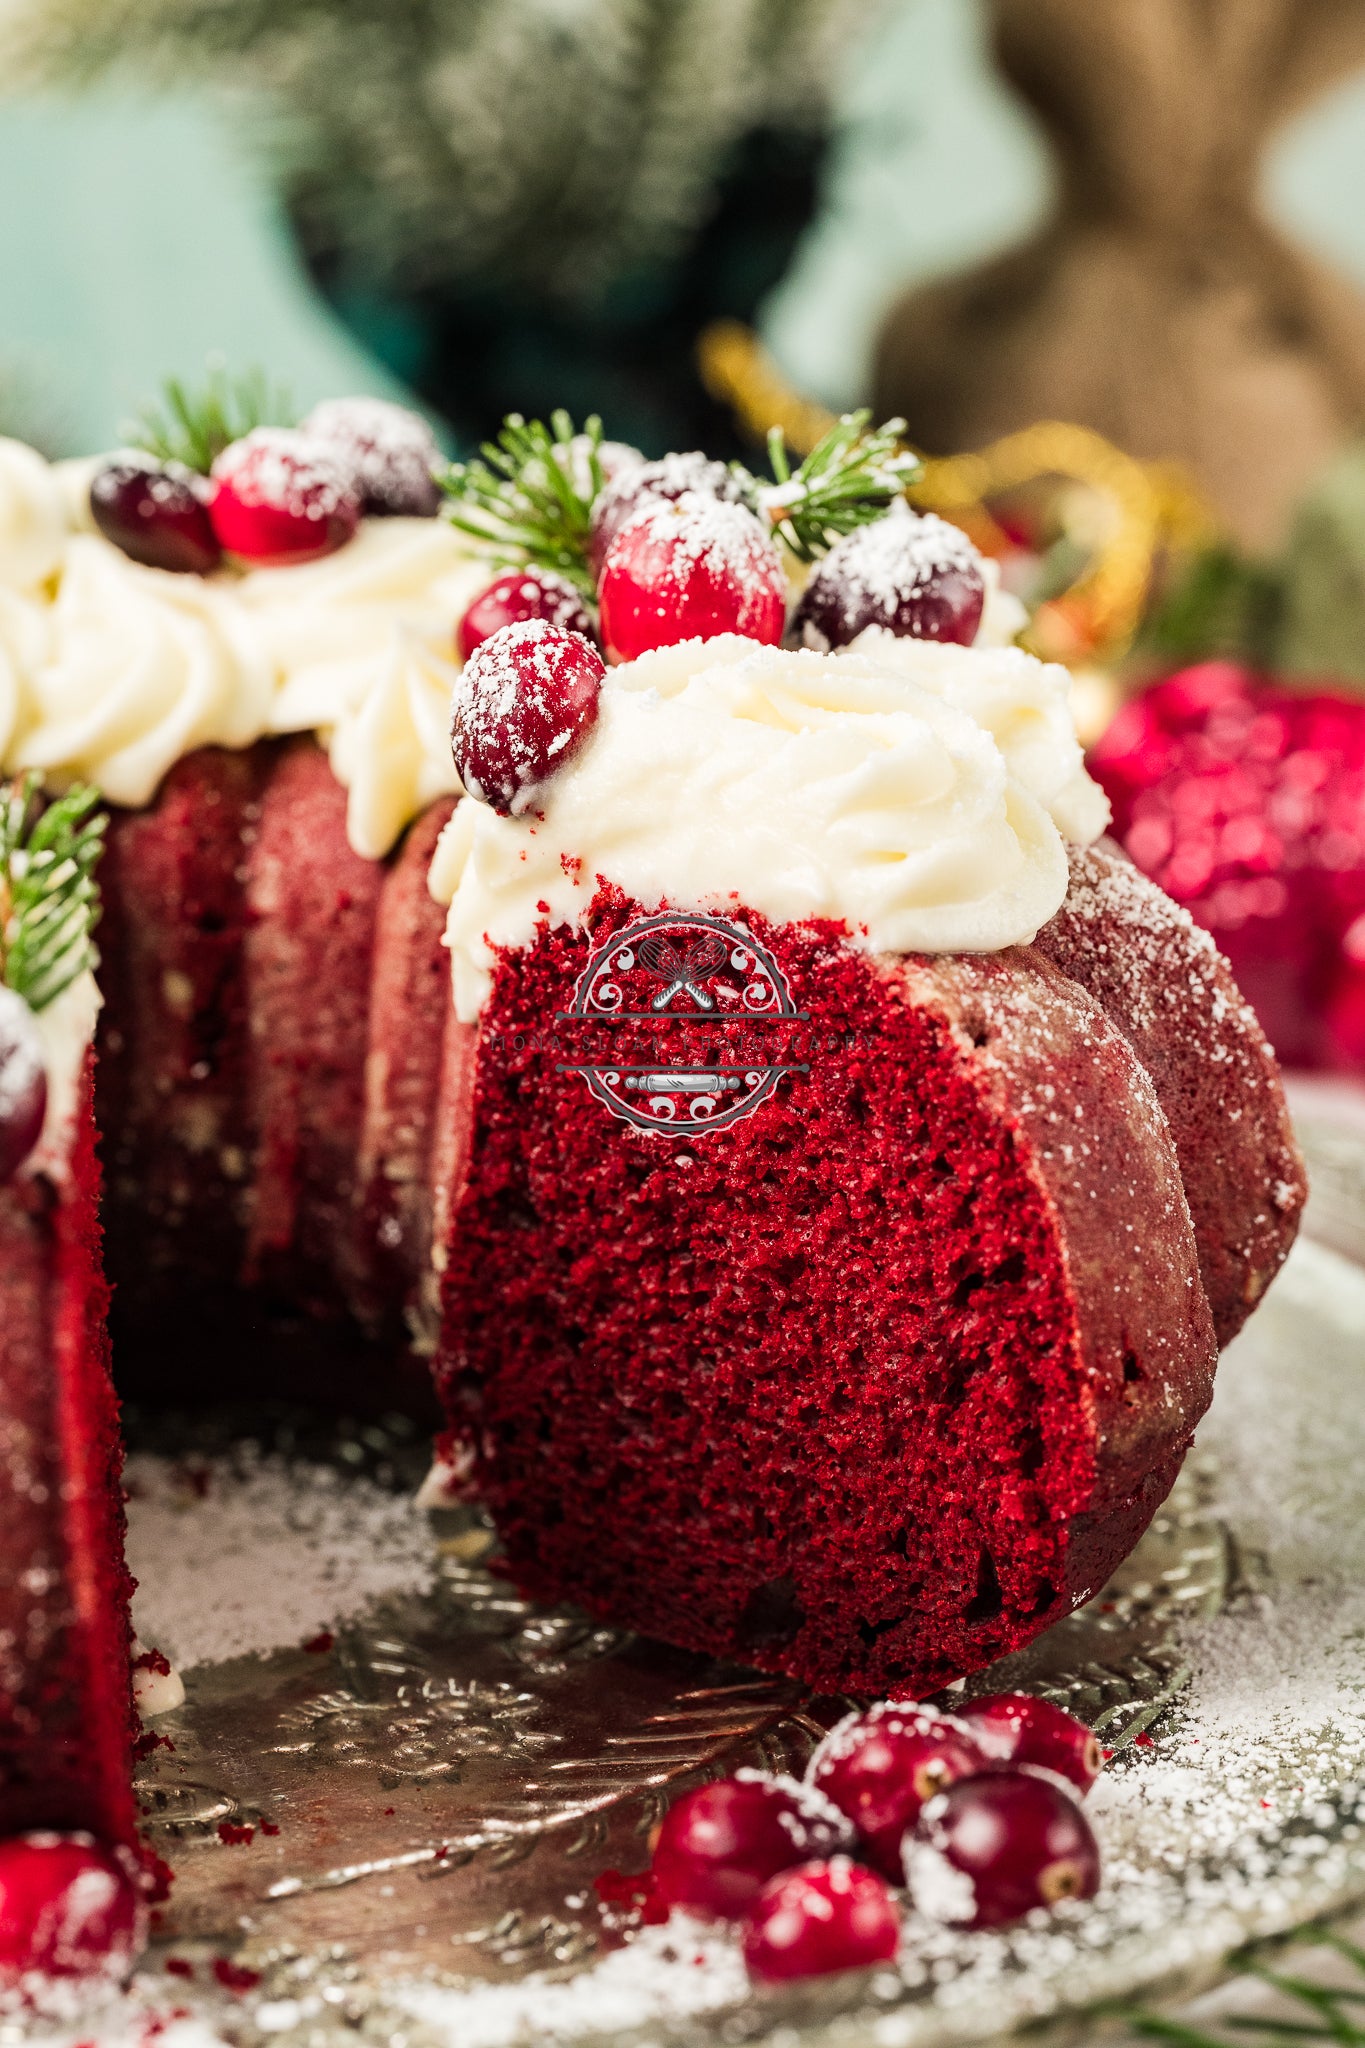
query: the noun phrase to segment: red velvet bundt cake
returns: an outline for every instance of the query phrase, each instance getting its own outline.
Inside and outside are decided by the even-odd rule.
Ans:
[[[104,539],[66,507],[66,482],[29,452],[0,442],[0,763],[57,789],[95,781],[108,801],[96,1094],[117,1342],[133,1371],[182,1365],[189,1316],[205,1392],[231,1396],[312,1330],[311,1372],[389,1399],[407,1361],[433,1353],[450,1426],[445,1465],[474,1477],[522,1586],[667,1638],[837,1688],[932,1687],[1023,1641],[1102,1584],[1169,1488],[1210,1392],[1214,1360],[1288,1250],[1304,1188],[1271,1058],[1216,953],[1101,835],[1106,805],[1082,769],[1061,672],[1003,645],[1014,625],[970,548],[901,510],[861,555],[848,505],[884,510],[902,480],[884,441],[849,428],[824,468],[763,488],[702,460],[632,468],[631,452],[511,431],[512,475],[457,471],[457,519],[505,550],[507,508],[565,522],[536,564],[488,589],[488,561],[413,496],[427,471],[410,444],[331,419],[327,433],[251,435],[210,482],[151,457],[106,464],[89,492]],[[14,1479],[0,1521],[10,1591],[0,1597],[0,1833],[40,1823],[128,1839],[130,1719],[115,1412],[105,1361],[88,1057],[95,987],[83,969],[51,1014],[30,1003],[0,1055],[0,1277],[0,1430]],[[824,552],[819,602],[793,614],[811,647],[784,649],[775,573]],[[591,558],[612,586],[611,630],[656,650],[606,668],[587,635]],[[22,854],[0,907],[0,981],[22,997]],[[36,1062],[50,1097],[41,1134],[17,1084]],[[451,631],[476,592],[463,669],[448,661]]]

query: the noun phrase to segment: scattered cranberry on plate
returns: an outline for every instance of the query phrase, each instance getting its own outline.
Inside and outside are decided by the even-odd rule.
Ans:
[[[47,1077],[38,1029],[28,1005],[16,991],[0,984],[0,1187],[5,1186],[31,1154],[41,1135],[47,1104]]]
[[[1091,1788],[1103,1765],[1099,1740],[1085,1724],[1047,1700],[1024,1694],[1005,1694],[980,1698],[957,1708],[957,1717],[966,1724],[977,1745],[994,1761],[1032,1765],[1049,1769],[1067,1779],[1083,1795]]]
[[[478,646],[503,627],[529,619],[539,619],[594,640],[594,628],[579,592],[567,579],[552,570],[532,564],[522,568],[506,570],[473,600],[461,619],[457,632],[457,649],[462,659],[468,660]]]
[[[128,1853],[107,1849],[85,1834],[34,1833],[0,1842],[0,1987],[27,1990],[27,1978],[70,1979],[103,1975],[116,1979],[124,1975],[144,1944],[147,1914]]]
[[[999,1767],[962,1779],[929,1802],[905,1848],[905,1875],[915,1906],[928,1917],[951,1926],[975,1929],[1008,1925],[1038,1908],[1050,1909],[1064,1900],[1091,1899],[1099,1887],[1099,1850],[1085,1814],[1069,1790],[1050,1775],[1024,1767]]]
[[[706,1917],[739,1918],[747,1912],[769,1880],[801,1863],[825,1858],[852,1846],[852,1831],[844,1816],[817,1792],[793,1780],[745,1770],[736,1776],[697,1788],[676,1803],[662,1821],[654,1848],[652,1870],[660,1900]]]
[[[786,582],[779,550],[756,516],[742,506],[688,492],[678,499],[647,502],[617,533],[607,552],[599,584],[602,642],[617,659],[628,660],[655,648],[731,632],[769,644],[780,643],[786,622]]]
[[[455,765],[466,791],[506,816],[531,807],[537,788],[574,753],[596,720],[604,665],[595,647],[583,635],[537,618],[503,627],[481,643],[460,672],[452,696],[452,749]]]
[[[934,514],[919,514],[899,500],[883,516],[842,537],[815,566],[800,601],[795,622],[806,645],[822,650],[846,646],[868,627],[878,627],[895,635],[969,645],[975,640],[984,608],[986,584],[980,555],[962,531]]]
[[[334,552],[356,533],[362,502],[346,468],[326,445],[293,428],[260,427],[225,449],[212,466],[214,489],[210,512],[213,527],[223,549],[259,565],[278,565],[304,562]]]
[[[811,1861],[775,1877],[764,1887],[742,1929],[741,1946],[750,1975],[759,1982],[778,1983],[867,1967],[895,1958],[901,1919],[899,1904],[881,1877],[840,1855],[827,1861]]]
[[[176,573],[209,574],[220,564],[222,549],[210,517],[209,502],[213,493],[207,481],[182,465],[131,451],[115,456],[97,471],[90,486],[90,511],[97,529],[129,558],[149,567]]]
[[[866,1859],[884,1876],[899,1884],[902,1877],[902,1841],[929,1799],[959,1779],[981,1771],[988,1758],[961,1723],[926,1707],[881,1701],[865,1712],[848,1716],[835,1727],[815,1751],[805,1778],[847,1815],[857,1829]]]

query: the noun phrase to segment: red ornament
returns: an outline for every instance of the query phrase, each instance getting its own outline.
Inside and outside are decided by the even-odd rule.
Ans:
[[[826,1861],[812,1861],[776,1877],[764,1888],[743,1928],[741,1938],[744,1959],[752,1977],[764,1983],[785,1982],[871,1966],[893,1959],[898,1947],[901,1915],[898,1903],[881,1877],[842,1856]]]
[[[602,643],[617,659],[628,660],[655,648],[732,632],[771,645],[781,641],[785,625],[786,584],[779,550],[758,519],[743,507],[689,493],[677,501],[649,502],[622,527],[608,549],[599,585]]]
[[[91,515],[98,530],[131,559],[149,567],[177,573],[209,574],[220,564],[222,550],[210,519],[209,502],[213,493],[208,481],[181,465],[128,453],[103,464],[92,480],[89,498]]]
[[[457,632],[457,652],[467,661],[475,649],[503,627],[536,618],[594,640],[593,625],[577,587],[555,571],[529,564],[525,568],[505,570],[473,600],[461,619]]]
[[[852,1830],[843,1816],[817,1792],[791,1779],[747,1771],[687,1793],[664,1817],[654,1849],[652,1869],[660,1899],[706,1917],[737,1918],[747,1912],[768,1880],[811,1858],[822,1858],[852,1845]]]
[[[582,634],[535,619],[501,628],[477,648],[455,682],[452,706],[452,748],[455,765],[466,791],[505,815],[529,808],[540,785],[573,754],[595,722],[604,666],[599,653]]]
[[[347,471],[327,445],[292,429],[261,427],[226,448],[213,465],[214,494],[209,515],[222,548],[257,564],[268,565],[299,563],[334,552],[355,534],[362,503]]]
[[[1102,1767],[1101,1748],[1093,1732],[1084,1723],[1047,1700],[1023,1694],[1006,1694],[979,1698],[956,1710],[978,1745],[993,1761],[1032,1765],[1052,1770],[1068,1780],[1083,1795],[1091,1788]]]
[[[0,1987],[32,1992],[29,1977],[65,1979],[107,1976],[115,1980],[125,1975],[145,1942],[146,1912],[131,1855],[98,1845],[90,1836],[35,1833],[0,1842]]]
[[[916,1907],[931,1919],[962,1928],[998,1927],[1014,1923],[1036,1908],[1051,1908],[1065,1899],[1090,1899],[1099,1887],[1100,1865],[1096,1840],[1078,1801],[1052,1777],[1025,1767],[995,1769],[960,1781],[929,1802],[905,1848],[905,1875]]]
[[[807,1769],[807,1780],[835,1804],[857,1828],[868,1861],[884,1876],[898,1884],[902,1877],[901,1843],[928,1800],[958,1779],[981,1771],[987,1758],[962,1724],[927,1707],[880,1702],[865,1713],[848,1716],[834,1728],[816,1750]]]

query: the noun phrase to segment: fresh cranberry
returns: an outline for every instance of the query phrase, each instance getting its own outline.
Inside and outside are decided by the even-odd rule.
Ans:
[[[506,816],[529,807],[537,788],[572,755],[595,722],[604,667],[600,654],[583,635],[535,618],[501,628],[477,648],[455,682],[452,705],[452,748],[456,769],[467,792]]]
[[[327,446],[350,476],[365,513],[376,516],[434,517],[441,498],[432,470],[441,463],[440,450],[428,423],[419,415],[390,401],[365,396],[327,400],[314,407],[302,424],[302,432]]]
[[[907,1829],[913,1827],[926,1801],[960,1778],[979,1772],[987,1758],[962,1725],[930,1708],[881,1701],[866,1712],[849,1715],[830,1732],[812,1756],[806,1776],[856,1827],[869,1863],[896,1884],[902,1880],[901,1848]]]
[[[905,1848],[905,1874],[915,1905],[928,1917],[953,1926],[980,1928],[1008,1925],[1037,1908],[1051,1908],[1065,1899],[1090,1899],[1099,1887],[1100,1865],[1096,1840],[1078,1801],[1050,1775],[1023,1766],[1001,1767],[961,1780],[929,1802]]]
[[[32,1013],[24,999],[11,989],[0,984],[0,1187],[9,1181],[32,1152],[41,1134],[47,1106],[47,1077],[40,1036]]]
[[[967,1724],[975,1741],[991,1760],[1048,1768],[1066,1779],[1085,1795],[1103,1767],[1100,1746],[1093,1732],[1078,1719],[1045,1699],[1019,1693],[983,1697],[957,1708],[957,1717]]]
[[[816,566],[801,597],[796,621],[805,644],[821,649],[844,647],[870,626],[901,636],[970,645],[975,639],[984,609],[985,582],[981,557],[961,530],[932,514],[918,514],[899,500],[886,514],[840,539]]]
[[[743,486],[726,464],[697,451],[672,454],[650,461],[613,458],[608,480],[594,505],[589,552],[592,568],[599,577],[612,541],[626,523],[649,503],[674,502],[689,494],[732,503],[742,502]],[[636,451],[626,450],[627,458]]]
[[[659,501],[645,506],[619,531],[608,550],[599,585],[602,642],[619,659],[629,659],[655,648],[731,632],[772,645],[781,641],[785,622],[786,584],[778,549],[757,518],[742,506],[689,494],[676,501]]]
[[[210,485],[184,466],[132,452],[115,457],[97,471],[90,486],[90,513],[99,531],[131,559],[150,567],[178,573],[210,574],[220,563],[222,550],[209,516]]]
[[[840,1855],[828,1861],[811,1861],[772,1879],[763,1889],[741,1931],[742,1952],[750,1974],[760,1982],[777,1983],[863,1968],[893,1959],[899,1946],[900,1906],[880,1876]]]
[[[593,445],[588,434],[576,434],[568,442],[556,444],[556,457],[580,497],[586,500],[594,498],[594,482],[591,461]],[[628,443],[603,439],[596,443],[595,451],[602,488],[596,499],[598,505],[609,488],[628,471],[638,470],[645,462],[643,454]],[[595,559],[594,567],[600,566],[600,560]]]
[[[36,1833],[0,1842],[0,1985],[12,1991],[30,1977],[64,1978],[124,1975],[145,1941],[146,1915],[130,1856],[98,1845],[90,1836]]]
[[[852,1846],[852,1831],[843,1815],[817,1792],[791,1779],[743,1770],[731,1778],[700,1787],[679,1800],[662,1820],[654,1850],[652,1869],[660,1897],[669,1904],[707,1917],[738,1918],[748,1911],[768,1880],[812,1858],[823,1858]]]
[[[224,549],[251,561],[265,565],[299,563],[331,553],[354,535],[360,516],[360,498],[345,467],[327,446],[294,429],[261,427],[226,448],[213,465],[214,494],[210,510],[214,530]]]
[[[567,579],[546,568],[530,565],[524,568],[506,570],[472,601],[462,618],[457,631],[457,646],[460,656],[466,661],[478,646],[503,627],[529,619],[539,619],[594,640],[594,627],[577,589]]]

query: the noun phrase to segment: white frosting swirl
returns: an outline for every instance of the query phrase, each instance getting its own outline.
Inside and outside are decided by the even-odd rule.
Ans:
[[[47,582],[60,568],[66,541],[67,521],[64,497],[56,472],[35,450],[18,441],[0,437],[0,584],[26,592]]]
[[[86,1056],[94,1036],[102,1000],[93,973],[87,970],[75,977],[52,1002],[33,1014],[47,1077],[47,1095],[44,1122],[37,1146],[24,1163],[23,1171],[28,1175],[41,1174],[58,1183],[68,1179],[74,1136],[81,1109]]]
[[[482,804],[462,803],[443,836],[432,867],[432,894],[447,905],[457,1011],[466,1022],[477,1016],[489,990],[494,948],[527,946],[542,924],[578,923],[602,878],[643,905],[718,910],[739,903],[779,923],[821,917],[845,924],[854,944],[879,953],[991,951],[1029,940],[1060,906],[1068,884],[1064,834],[1077,829],[1087,843],[1107,822],[1105,798],[1088,783],[1067,712],[1067,673],[1013,650],[978,650],[878,637],[841,656],[776,649],[731,636],[657,651],[607,673],[594,732],[546,786],[544,816],[501,817]]]

